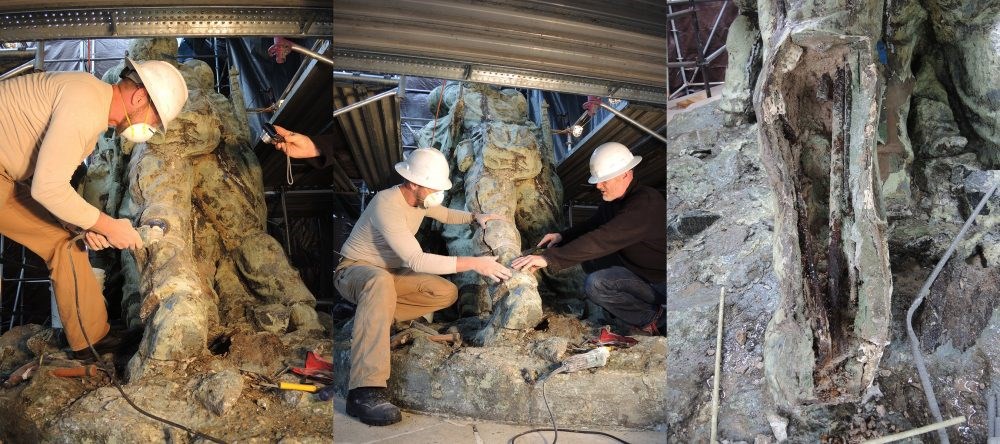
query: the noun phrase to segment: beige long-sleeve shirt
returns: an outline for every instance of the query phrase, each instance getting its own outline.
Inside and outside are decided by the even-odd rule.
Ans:
[[[415,236],[425,215],[446,224],[470,223],[473,219],[472,213],[439,206],[426,209],[411,207],[406,201],[398,185],[377,193],[356,223],[350,235],[343,245],[341,253],[347,258],[366,262],[389,269],[396,268],[408,268],[414,271],[441,275],[456,273],[456,257],[424,253]]]
[[[31,196],[59,219],[85,229],[92,227],[97,222],[100,211],[85,201],[69,184],[75,170],[93,150],[100,134],[108,128],[108,118],[112,97],[112,87],[86,72],[56,72],[24,75],[0,82],[0,166],[19,182],[31,179]]]

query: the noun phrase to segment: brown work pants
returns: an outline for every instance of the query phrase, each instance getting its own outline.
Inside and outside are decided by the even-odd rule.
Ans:
[[[334,278],[335,286],[342,296],[357,305],[352,333],[351,362],[349,389],[360,387],[386,387],[390,372],[390,330],[394,321],[410,320],[452,305],[457,299],[457,287],[449,281],[437,275],[415,272],[408,269],[386,269],[363,262],[344,259],[338,267]]]
[[[30,196],[30,187],[15,184],[9,174],[0,167],[0,234],[26,247],[44,260],[50,272],[51,281],[59,313],[69,345],[74,352],[88,347],[80,326],[81,320],[90,342],[95,343],[108,334],[107,312],[103,296],[92,270],[86,250],[77,245],[70,246],[72,236],[49,212]],[[77,288],[79,292],[79,321],[77,317]]]

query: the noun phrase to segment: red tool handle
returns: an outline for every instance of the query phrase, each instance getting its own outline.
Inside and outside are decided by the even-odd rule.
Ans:
[[[60,368],[52,370],[51,375],[59,377],[86,377],[95,376],[98,371],[97,365],[91,364],[86,366],[67,368]]]

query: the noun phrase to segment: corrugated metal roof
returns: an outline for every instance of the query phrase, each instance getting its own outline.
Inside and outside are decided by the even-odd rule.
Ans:
[[[601,202],[600,195],[593,186],[587,182],[589,175],[589,159],[595,148],[601,144],[608,142],[618,142],[630,147],[633,153],[643,156],[643,160],[634,171],[635,177],[640,183],[658,188],[664,188],[666,175],[666,149],[665,144],[624,120],[609,114],[601,126],[586,137],[571,154],[556,167],[564,188],[564,201]],[[666,122],[666,115],[664,109],[628,103],[621,112],[648,128],[663,134]]]
[[[380,190],[396,184],[393,165],[402,159],[402,146],[400,138],[400,122],[398,96],[392,96],[360,107],[336,117],[336,124],[342,136],[335,146],[345,146],[350,155],[353,166],[371,190]],[[334,109],[338,109],[385,91],[385,87],[378,87],[362,84],[346,85],[338,83],[334,87],[333,97]]]
[[[573,2],[530,0],[498,2],[482,1],[457,2],[446,0],[399,0],[391,2],[359,0],[335,0],[333,29],[338,69],[396,73],[592,95],[626,97],[656,103],[665,102],[666,42],[666,4],[653,0],[618,2],[584,0]]]

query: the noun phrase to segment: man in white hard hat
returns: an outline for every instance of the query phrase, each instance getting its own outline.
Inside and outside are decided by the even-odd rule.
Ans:
[[[108,335],[110,328],[103,296],[90,266],[86,250],[72,242],[67,225],[84,230],[87,245],[95,249],[110,247],[121,249],[142,248],[142,240],[128,219],[115,219],[87,203],[69,184],[74,171],[93,150],[100,134],[112,126],[125,137],[138,143],[148,140],[158,128],[163,131],[187,101],[187,88],[179,71],[168,63],[157,61],[137,62],[127,59],[122,81],[110,86],[86,72],[58,72],[23,75],[0,82],[0,233],[35,252],[47,263],[58,308],[68,342],[76,357],[85,358],[89,355],[88,340],[101,352],[114,350],[118,339]]]
[[[502,218],[498,215],[473,213],[442,207],[443,191],[451,188],[448,162],[439,150],[428,148],[419,148],[411,152],[405,160],[395,165],[395,169],[404,179],[403,184],[378,192],[359,218],[342,249],[343,258],[335,272],[334,285],[343,297],[357,305],[354,319],[347,412],[369,425],[388,425],[401,421],[400,411],[389,399],[387,384],[390,372],[390,329],[394,321],[411,320],[451,305],[457,300],[458,289],[454,284],[440,276],[465,271],[474,271],[497,282],[509,278],[513,272],[496,261],[497,257],[456,257],[424,253],[415,236],[425,215],[446,224],[467,224],[475,221],[484,226],[487,221]]]
[[[529,271],[545,267],[557,271],[581,263],[588,274],[584,287],[585,295],[592,301],[640,331],[651,335],[660,334],[666,328],[664,315],[666,262],[666,204],[663,195],[651,187],[639,184],[634,180],[633,169],[641,160],[641,156],[634,156],[626,146],[619,143],[611,142],[600,145],[591,156],[589,183],[596,185],[604,201],[589,220],[559,233],[547,233],[537,245],[548,248],[538,255],[529,255],[517,258],[511,264],[515,269]]]

